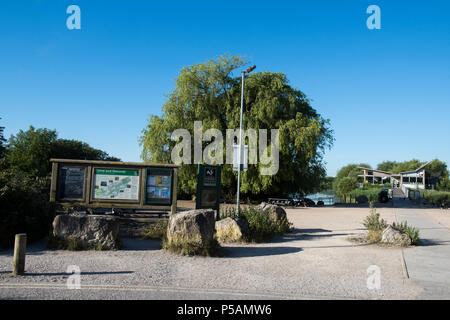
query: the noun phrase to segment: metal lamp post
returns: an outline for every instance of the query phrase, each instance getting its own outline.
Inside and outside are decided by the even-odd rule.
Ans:
[[[242,81],[241,88],[241,99],[240,120],[240,127],[239,148],[239,156],[238,171],[237,192],[237,201],[236,212],[239,213],[240,207],[240,184],[241,170],[243,169],[242,158],[242,134],[243,116],[244,96],[244,92],[245,74],[248,74],[253,71],[256,67],[255,64],[247,69],[241,72]]]

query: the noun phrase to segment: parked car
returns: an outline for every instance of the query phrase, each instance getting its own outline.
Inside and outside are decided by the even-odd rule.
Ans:
[[[381,190],[378,196],[378,199],[380,203],[387,203],[389,200],[389,191],[388,189],[384,189],[382,190]]]

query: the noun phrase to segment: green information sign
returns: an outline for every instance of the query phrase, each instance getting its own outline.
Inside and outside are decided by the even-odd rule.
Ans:
[[[199,209],[209,208],[217,210],[219,212],[220,201],[221,179],[221,166],[203,165],[198,165],[197,187],[196,202],[196,208]]]

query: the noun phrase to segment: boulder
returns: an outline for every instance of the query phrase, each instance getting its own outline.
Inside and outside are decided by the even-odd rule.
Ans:
[[[53,235],[63,239],[76,239],[81,244],[84,249],[99,248],[105,250],[118,249],[119,221],[117,217],[101,215],[92,215],[78,213],[74,214],[65,214],[56,216],[53,222]]]
[[[260,207],[263,211],[268,212],[271,218],[276,221],[280,221],[283,219],[287,219],[286,211],[281,207],[276,205],[270,204],[263,202],[260,205]]]
[[[243,237],[248,233],[249,227],[247,221],[242,219],[235,219],[228,217],[215,223],[216,235],[218,240],[222,242],[238,242],[243,241]]]
[[[399,230],[394,228],[390,225],[382,231],[382,237],[381,242],[387,244],[395,245],[400,246],[407,246],[411,245],[411,240],[409,236],[405,233]]]
[[[188,243],[190,244],[195,243],[199,245],[207,245],[214,239],[215,219],[214,209],[201,209],[199,210],[192,210],[171,215],[169,219],[167,231],[167,242],[169,246],[176,246],[183,243]]]

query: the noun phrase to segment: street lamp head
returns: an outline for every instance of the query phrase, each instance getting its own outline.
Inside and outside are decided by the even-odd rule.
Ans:
[[[253,71],[256,67],[256,65],[254,65],[250,67],[243,72],[249,73]]]

